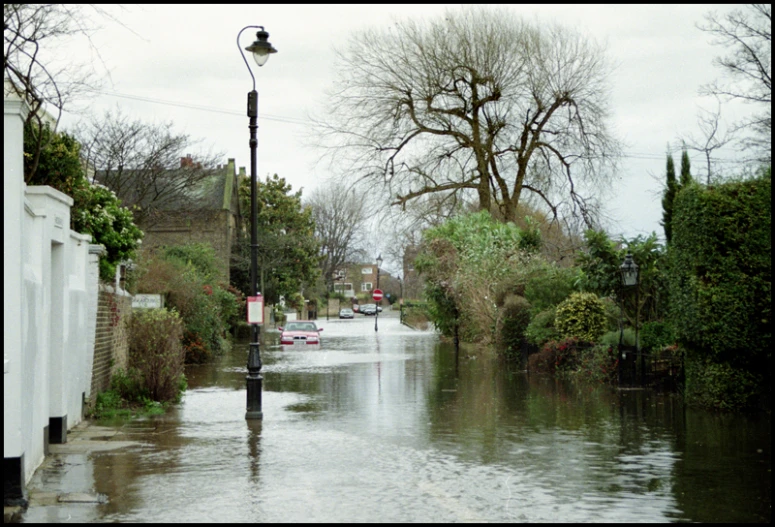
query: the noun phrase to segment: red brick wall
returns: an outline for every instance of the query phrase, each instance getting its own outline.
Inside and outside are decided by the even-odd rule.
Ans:
[[[96,401],[96,396],[109,388],[112,374],[119,368],[126,369],[128,352],[127,324],[132,312],[131,303],[131,297],[126,295],[118,295],[112,292],[112,288],[100,285],[98,304],[93,369],[92,373],[91,394],[92,402]]]

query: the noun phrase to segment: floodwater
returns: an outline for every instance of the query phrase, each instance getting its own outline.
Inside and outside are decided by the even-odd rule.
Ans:
[[[94,491],[107,496],[107,503],[79,505],[78,513],[29,509],[23,521],[57,522],[397,522],[771,522],[771,428],[769,415],[722,415],[683,408],[677,398],[643,391],[624,391],[576,385],[522,372],[467,349],[457,359],[453,347],[440,343],[436,334],[402,327],[392,312],[379,316],[379,332],[374,332],[374,318],[359,316],[353,320],[319,320],[323,341],[319,348],[280,349],[277,332],[267,330],[263,351],[263,421],[245,421],[247,342],[240,342],[218,363],[188,369],[189,389],[181,405],[160,417],[123,424],[136,430],[139,446],[91,454],[81,477],[92,477]]]

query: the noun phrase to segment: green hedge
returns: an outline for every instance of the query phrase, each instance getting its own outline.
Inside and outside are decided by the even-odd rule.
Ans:
[[[755,180],[729,183],[708,188],[695,184],[682,189],[676,197],[673,221],[673,237],[670,249],[671,274],[670,279],[672,320],[679,340],[687,349],[687,361],[696,363],[687,369],[693,371],[725,371],[724,378],[748,377],[742,372],[769,372],[771,360],[771,179],[768,175]],[[719,388],[710,388],[704,380],[701,391],[696,383],[703,375],[696,375],[693,389],[687,391],[695,401],[718,401],[714,406],[731,406],[732,400],[720,405]],[[736,404],[751,399],[730,393]],[[768,387],[770,381],[763,379],[758,388]]]

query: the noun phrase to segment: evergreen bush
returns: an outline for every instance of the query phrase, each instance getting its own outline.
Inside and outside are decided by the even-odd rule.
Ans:
[[[594,293],[572,293],[570,297],[558,305],[556,313],[555,325],[561,336],[565,338],[575,337],[588,342],[594,342],[605,332],[607,325],[605,304]]]
[[[679,191],[674,202],[673,219],[673,236],[670,248],[671,321],[674,326],[678,342],[686,349],[686,393],[690,403],[729,408],[749,403],[769,394],[771,382],[771,180],[769,169],[763,176],[753,180],[732,182],[713,187],[691,184]]]

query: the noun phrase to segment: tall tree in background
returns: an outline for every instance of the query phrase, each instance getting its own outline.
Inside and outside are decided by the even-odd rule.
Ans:
[[[320,245],[322,260],[321,264],[324,281],[328,289],[332,288],[335,272],[353,259],[356,250],[360,248],[365,237],[367,214],[364,193],[346,185],[340,182],[316,188],[305,202],[311,208],[315,226],[315,233]]]
[[[83,146],[81,152],[87,166],[95,170],[92,179],[110,188],[134,214],[137,221],[146,228],[154,224],[159,211],[172,208],[195,209],[202,200],[202,183],[213,175],[213,170],[221,156],[197,149],[197,142],[185,134],[176,132],[171,123],[156,124],[130,118],[118,111],[107,112],[80,125],[75,134]]]
[[[678,183],[676,178],[674,162],[671,154],[667,154],[666,177],[666,188],[662,199],[663,219],[661,223],[664,229],[666,241],[669,245],[672,235],[672,226],[673,204],[678,188]]]
[[[281,296],[288,297],[301,291],[302,287],[314,283],[319,271],[319,246],[314,234],[315,227],[311,208],[302,206],[300,190],[292,194],[292,186],[276,174],[263,181],[257,180],[257,223],[258,239],[257,264],[259,289],[268,305],[277,303]],[[239,230],[240,234],[232,255],[231,282],[245,294],[251,293],[250,275],[251,255],[249,238],[251,214],[242,215],[243,224]],[[250,179],[246,177],[239,181],[240,210],[250,211]]]
[[[728,98],[737,99],[758,105],[761,109],[754,117],[738,123],[738,128],[753,132],[753,136],[747,137],[744,141],[744,146],[754,149],[760,153],[760,161],[767,163],[771,162],[771,4],[748,4],[741,8],[733,10],[723,17],[711,12],[706,16],[705,23],[697,27],[713,36],[713,44],[725,47],[729,53],[714,60],[714,64],[721,68],[728,77],[727,83],[718,81],[705,87],[704,92]]]
[[[576,32],[557,26],[541,26],[524,21],[506,10],[467,8],[429,22],[400,21],[385,28],[355,33],[339,56],[337,87],[316,132],[338,162],[371,184],[385,184],[393,204],[401,205],[435,192],[463,197],[473,195],[480,210],[498,210],[497,218],[513,222],[523,199],[539,203],[554,215],[577,214],[589,224],[594,223],[595,204],[586,193],[607,184],[621,147],[609,131],[609,70],[602,47]]]

